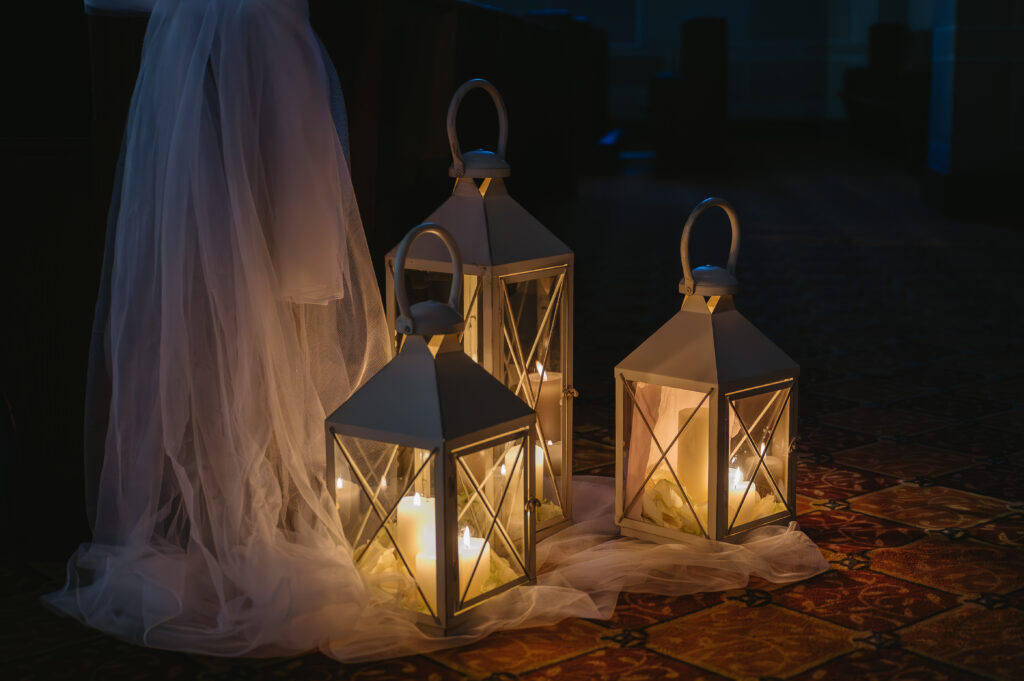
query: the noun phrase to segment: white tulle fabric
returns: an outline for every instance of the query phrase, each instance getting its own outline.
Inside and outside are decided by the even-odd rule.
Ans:
[[[324,484],[323,417],[386,361],[389,346],[380,301],[329,99],[329,72],[308,22],[306,0],[103,0],[90,3],[95,9],[153,10],[125,137],[123,182],[113,247],[109,321],[105,331],[113,390],[92,541],[70,558],[67,586],[46,599],[52,606],[114,636],[153,647],[225,656],[294,654],[318,648],[340,660],[355,661],[422,652],[475,640],[495,630],[549,624],[570,616],[609,618],[620,590],[676,595],[744,586],[752,574],[778,583],[805,578],[827,568],[818,549],[796,528],[763,528],[740,547],[694,539],[677,545],[651,545],[617,537],[612,521],[612,485],[608,479],[576,478],[576,525],[539,545],[539,584],[512,590],[479,607],[480,623],[460,636],[445,638],[422,633],[411,614],[368,586],[355,566]]]

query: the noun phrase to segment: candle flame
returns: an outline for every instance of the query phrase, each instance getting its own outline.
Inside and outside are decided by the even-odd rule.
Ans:
[[[536,371],[540,376],[542,380],[545,375],[545,370],[543,365],[538,361],[535,364]]]
[[[742,490],[745,483],[742,479],[742,475],[739,469],[735,468],[729,468],[729,479],[730,489],[737,490]]]
[[[762,443],[760,449],[761,456],[762,455],[764,455],[766,447],[766,443]]]
[[[339,476],[336,480],[336,488],[340,490],[341,489],[343,488],[344,480],[340,477]]]
[[[553,445],[553,441],[549,439],[547,441],[547,445],[551,446]]]
[[[501,465],[500,472],[502,476],[506,476],[507,475],[506,466],[503,462]]]
[[[413,499],[413,505],[416,506],[420,506],[422,502],[421,501],[421,497],[419,493],[415,491]]]
[[[387,488],[387,483],[386,478],[382,478],[380,482],[380,488],[385,489]]]
[[[468,527],[469,526],[465,526],[463,534],[463,544],[466,549],[470,548],[470,531]]]

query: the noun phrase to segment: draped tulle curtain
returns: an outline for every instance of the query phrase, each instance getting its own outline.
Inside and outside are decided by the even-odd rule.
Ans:
[[[773,581],[793,581],[827,567],[815,546],[795,528],[765,528],[740,547],[694,539],[683,544],[654,546],[615,537],[610,480],[577,478],[574,489],[576,525],[538,546],[539,584],[511,590],[480,606],[474,627],[449,638],[426,635],[391,597],[368,586],[353,562],[325,487],[323,417],[387,360],[390,343],[343,150],[344,116],[336,77],[308,23],[306,0],[89,0],[91,8],[113,11],[152,11],[124,139],[97,315],[90,383],[93,403],[110,401],[103,448],[86,466],[96,471],[94,537],[69,560],[67,586],[46,599],[52,606],[112,635],[154,647],[221,655],[279,655],[319,649],[343,661],[389,657],[466,643],[496,630],[552,623],[569,616],[610,617],[620,590],[678,594],[743,586],[752,573]]]
[[[124,138],[106,267],[105,314],[97,319],[104,366],[93,368],[91,382],[109,381],[109,410],[97,484],[92,543],[82,547],[69,564],[69,587],[50,601],[102,630],[149,645],[230,655],[306,650],[316,641],[301,620],[320,617],[344,623],[367,599],[324,493],[323,417],[387,359],[389,345],[377,286],[331,104],[331,68],[309,26],[305,0],[172,0],[152,3],[96,2],[106,10],[152,9],[142,59]]]

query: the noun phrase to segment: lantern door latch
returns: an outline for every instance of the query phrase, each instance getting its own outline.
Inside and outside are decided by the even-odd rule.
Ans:
[[[579,392],[576,388],[572,386],[568,386],[563,392],[563,396],[567,398],[575,398],[579,397]]]

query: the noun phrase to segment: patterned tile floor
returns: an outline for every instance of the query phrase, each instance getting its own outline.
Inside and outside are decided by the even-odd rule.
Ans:
[[[318,654],[287,660],[223,660],[130,647],[50,614],[38,605],[38,595],[58,585],[61,567],[3,561],[4,635],[0,641],[5,677],[24,679],[489,679],[500,681],[547,679],[1018,679],[1024,666],[1024,342],[1020,326],[1022,232],[976,222],[944,220],[920,205],[913,179],[854,155],[778,145],[746,148],[744,171],[694,182],[631,174],[585,182],[573,201],[547,208],[542,218],[571,226],[565,237],[577,247],[577,372],[580,390],[576,470],[611,474],[612,446],[611,368],[679,306],[677,238],[687,211],[707,194],[721,194],[737,205],[744,227],[737,306],[802,364],[798,494],[800,524],[831,562],[832,570],[805,582],[780,586],[755,580],[742,590],[671,598],[625,594],[610,621],[569,620],[554,627],[498,634],[473,646],[366,665],[341,665]],[[702,263],[725,244],[713,238],[695,245]],[[709,218],[708,232],[726,229]]]

